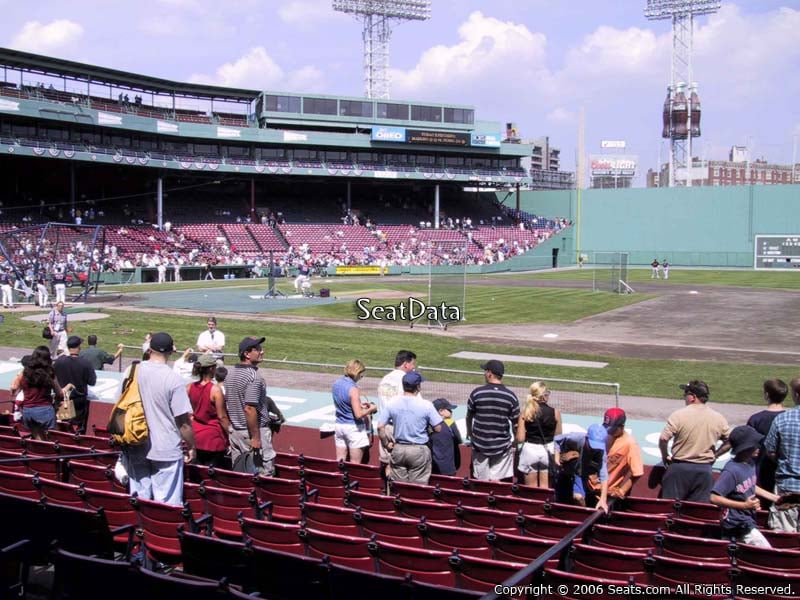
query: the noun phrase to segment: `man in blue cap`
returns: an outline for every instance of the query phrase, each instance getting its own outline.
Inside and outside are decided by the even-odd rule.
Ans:
[[[554,438],[555,460],[558,470],[555,492],[557,502],[594,506],[599,510],[608,511],[607,499],[608,489],[607,451],[606,447],[608,434],[602,424],[592,424],[585,433],[577,432],[559,435]],[[599,483],[599,497],[587,492],[590,488],[589,482]]]
[[[420,388],[424,378],[414,370],[403,375],[402,382],[404,393],[390,401],[378,415],[378,431],[381,443],[390,455],[390,474],[393,480],[427,485],[429,480],[432,468],[432,461],[428,432],[429,427],[436,433],[441,432],[443,420],[431,402],[420,397]],[[386,432],[386,425],[389,421],[394,423],[394,440],[390,439]]]

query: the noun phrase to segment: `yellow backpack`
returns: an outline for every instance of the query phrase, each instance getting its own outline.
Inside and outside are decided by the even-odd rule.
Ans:
[[[140,445],[146,442],[149,436],[149,431],[137,380],[136,373],[138,363],[133,363],[129,375],[123,383],[122,393],[112,410],[108,426],[108,430],[115,443],[132,446]]]

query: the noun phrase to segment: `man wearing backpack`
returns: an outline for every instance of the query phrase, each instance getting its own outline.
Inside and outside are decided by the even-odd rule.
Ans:
[[[191,420],[192,407],[186,391],[186,382],[167,365],[167,360],[174,350],[174,342],[169,334],[161,332],[152,335],[150,342],[150,359],[138,364],[136,375],[149,433],[148,437],[142,445],[129,446],[125,449],[131,494],[135,493],[141,498],[179,506],[183,503],[183,465],[195,459],[196,449]],[[185,441],[186,451],[181,447]]]

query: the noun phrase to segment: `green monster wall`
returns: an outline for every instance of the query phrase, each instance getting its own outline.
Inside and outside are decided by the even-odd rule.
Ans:
[[[520,209],[546,217],[564,217],[576,225],[558,234],[529,258],[541,261],[544,255],[549,256],[554,245],[560,248],[559,265],[574,264],[578,251],[590,255],[597,251],[629,251],[631,264],[648,264],[655,258],[666,259],[676,265],[722,267],[752,267],[754,235],[760,234],[800,233],[800,185],[754,186],[634,189],[618,190],[584,190],[581,197],[580,220],[578,225],[578,203],[576,191],[521,192]],[[505,205],[514,206],[515,200],[507,197]]]

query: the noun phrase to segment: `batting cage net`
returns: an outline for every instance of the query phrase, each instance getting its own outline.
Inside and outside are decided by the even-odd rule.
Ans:
[[[17,294],[27,300],[34,300],[37,282],[52,287],[54,274],[60,282],[62,274],[64,285],[71,290],[67,297],[72,301],[86,301],[91,289],[96,287],[99,280],[99,269],[104,246],[103,227],[98,225],[76,225],[57,223],[49,223],[22,228],[13,228],[0,232],[0,253],[15,279],[14,288]]]
[[[468,261],[468,239],[427,241],[428,291],[427,304],[422,315],[412,314],[412,328],[415,323],[424,323],[428,326],[446,329],[449,324],[466,320],[466,269]],[[423,307],[418,307],[419,311],[423,311]]]
[[[629,254],[625,252],[594,252],[593,259],[593,291],[601,291],[612,292],[622,294],[634,292],[628,284],[628,270]]]

